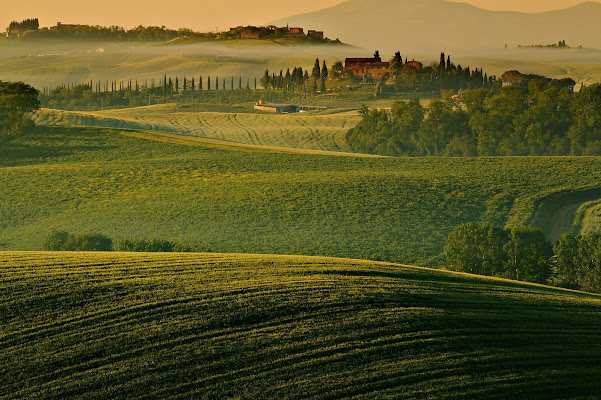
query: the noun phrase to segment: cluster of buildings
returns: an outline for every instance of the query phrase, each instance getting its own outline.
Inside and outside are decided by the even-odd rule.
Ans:
[[[390,68],[391,62],[383,62],[377,50],[372,58],[349,58],[345,59],[344,72],[345,77],[350,75],[361,78],[365,80],[379,80],[390,75]],[[404,63],[398,51],[393,60],[399,63],[399,65],[407,65],[419,70],[423,69],[423,65],[421,62],[413,60],[408,62],[407,58]]]
[[[278,27],[273,25],[263,26],[264,27],[246,26],[248,27],[241,26],[229,28],[228,33],[239,34],[241,39],[251,39],[272,38],[301,39],[305,38],[324,39],[324,31],[308,30],[306,34],[305,33],[304,28],[298,27]]]
[[[255,104],[254,109],[261,111],[269,112],[279,114],[285,114],[301,112],[310,111],[319,111],[326,110],[328,107],[318,106],[299,106],[288,104],[266,103],[261,99],[259,102]]]

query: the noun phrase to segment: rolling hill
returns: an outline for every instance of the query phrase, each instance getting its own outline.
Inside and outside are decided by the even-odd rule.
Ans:
[[[601,397],[598,379],[601,369],[600,297],[539,286],[389,264],[351,260],[301,257],[209,254],[37,253],[1,252],[0,257],[0,395],[2,399],[198,398],[203,399],[250,398],[331,399],[338,398],[377,399],[580,399]]]
[[[43,110],[35,116],[36,124],[55,126],[79,126],[147,130],[176,133],[195,137],[210,138],[245,144],[286,147],[299,149],[337,151],[352,151],[346,140],[346,132],[355,125],[359,118],[357,114],[349,112],[333,114],[300,114],[283,115],[244,113],[206,112],[178,112],[170,105],[155,106],[98,112],[75,112],[52,110]],[[248,104],[247,109],[252,111],[252,105]]]
[[[345,42],[366,48],[393,51],[398,49],[409,56],[440,52],[472,51],[482,49],[501,49],[507,43],[511,48],[521,44],[555,43],[564,39],[570,44],[601,49],[601,32],[598,22],[601,18],[601,3],[587,2],[567,9],[533,14],[484,10],[468,4],[436,0],[350,0],[337,6],[310,13],[290,17],[273,22],[277,25],[288,24],[296,26],[305,26],[309,23],[319,29],[324,30],[332,37],[338,37]]]
[[[93,128],[41,127],[34,133],[0,147],[0,184],[4,190],[0,200],[0,250],[40,250],[44,239],[52,229],[77,233],[95,231],[106,234],[116,240],[136,237],[175,240],[197,251],[317,255],[382,260],[432,266],[442,265],[439,257],[448,234],[455,226],[468,221],[487,221],[499,225],[528,225],[542,200],[560,193],[598,187],[601,180],[601,159],[585,157],[448,158],[371,158],[317,154],[309,150],[300,155],[287,150],[197,139],[183,136],[166,137],[162,134]]]

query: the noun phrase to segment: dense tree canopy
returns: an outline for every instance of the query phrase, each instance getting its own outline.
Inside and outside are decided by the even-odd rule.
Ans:
[[[417,99],[406,103],[395,102],[391,110],[364,110],[359,124],[348,132],[347,138],[354,151],[395,156],[509,156],[532,155],[601,155],[601,83],[586,87],[574,94],[570,88],[561,88],[551,82],[532,80],[527,88],[517,85],[510,85],[497,90],[483,88],[462,92],[457,96],[450,92],[443,93],[443,100],[434,100],[424,108]],[[403,115],[407,109],[412,109],[411,114]]]
[[[540,229],[521,227],[506,229],[486,223],[466,223],[456,227],[449,235],[445,247],[446,266],[451,270],[545,284],[552,284],[557,286],[593,292],[601,293],[601,234],[596,232],[575,236],[569,233],[562,235],[553,248]]]
[[[554,247],[558,279],[559,284],[569,288],[580,289],[593,292],[601,292],[601,234],[594,232],[584,235],[574,236],[568,233],[563,235],[558,241]]]
[[[553,252],[551,245],[541,230],[524,227],[517,227],[510,230],[484,223],[468,223],[457,226],[449,235],[446,243],[445,252],[448,267],[453,270],[489,276],[502,277],[510,279],[540,283],[547,283],[551,275],[551,259]]]

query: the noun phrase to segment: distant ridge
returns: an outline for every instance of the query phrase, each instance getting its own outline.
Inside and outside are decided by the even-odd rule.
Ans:
[[[388,51],[397,50],[423,53],[441,50],[453,51],[502,48],[506,43],[510,48],[522,43],[550,43],[564,39],[569,45],[596,48],[601,48],[601,3],[587,2],[565,9],[531,14],[519,12],[495,11],[485,10],[466,3],[458,3],[441,0],[350,0],[336,6],[310,13],[293,16],[272,22],[276,24],[310,25],[326,32],[330,38],[338,38],[347,43],[371,49],[376,48]]]

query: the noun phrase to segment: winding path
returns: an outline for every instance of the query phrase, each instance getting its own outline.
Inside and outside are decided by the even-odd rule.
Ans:
[[[591,201],[601,199],[601,188],[594,188],[585,190],[563,193],[548,198],[542,201],[533,217],[530,225],[534,227],[542,229],[552,243],[556,242],[562,234],[571,231],[574,221],[576,211],[584,204]]]

